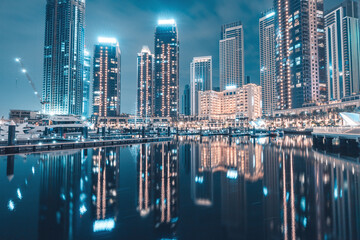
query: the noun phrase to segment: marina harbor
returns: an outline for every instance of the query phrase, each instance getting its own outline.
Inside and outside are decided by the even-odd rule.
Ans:
[[[76,0],[1,0],[0,15],[1,48],[0,67],[0,240],[113,240],[118,239],[183,240],[360,240],[360,21],[359,0],[169,0],[108,0],[104,1]]]

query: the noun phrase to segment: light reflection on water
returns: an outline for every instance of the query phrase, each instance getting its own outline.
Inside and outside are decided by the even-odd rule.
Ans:
[[[0,239],[111,239],[115,238],[130,239],[313,239],[360,239],[360,166],[357,159],[346,160],[337,155],[326,155],[312,149],[312,139],[302,136],[286,137],[282,139],[261,138],[257,139],[217,137],[180,137],[178,142],[136,145],[127,147],[116,147],[58,152],[25,156],[19,155],[0,158],[1,169],[6,169],[0,177],[1,188],[0,193]]]

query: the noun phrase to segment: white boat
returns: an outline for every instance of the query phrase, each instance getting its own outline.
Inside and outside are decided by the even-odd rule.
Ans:
[[[18,140],[26,140],[39,138],[41,134],[41,132],[36,132],[34,131],[30,132],[33,128],[32,126],[26,123],[22,123],[22,124],[15,125],[15,139]],[[0,125],[0,140],[5,141],[7,141],[8,137],[8,130],[10,123],[8,123]]]
[[[49,130],[49,133],[58,133],[62,130],[63,133],[80,132],[83,130],[81,129],[87,125],[81,120],[81,118],[74,116],[59,116],[55,115],[57,116],[50,116],[46,118],[39,121],[35,124],[33,126],[34,128],[29,132],[44,132],[46,128]]]
[[[81,133],[84,126],[88,126],[78,117],[74,116],[50,116],[31,124],[29,123],[22,123],[16,125],[16,134],[15,138],[18,140],[25,140],[34,139],[38,138],[45,133],[45,129],[48,129],[48,134],[71,133]],[[0,125],[0,140],[8,140],[8,129],[10,122],[3,121]]]

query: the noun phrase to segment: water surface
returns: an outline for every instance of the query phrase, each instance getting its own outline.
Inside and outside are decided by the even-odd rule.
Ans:
[[[172,142],[58,152],[28,155],[0,156],[0,222],[0,239],[360,239],[360,168],[357,158],[346,158],[339,154],[326,154],[312,149],[312,139],[302,136],[288,136],[282,139],[263,138],[259,139],[218,137],[207,138],[191,137]]]

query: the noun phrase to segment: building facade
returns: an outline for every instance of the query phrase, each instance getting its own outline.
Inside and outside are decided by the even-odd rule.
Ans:
[[[220,91],[226,90],[227,87],[243,87],[245,78],[244,71],[244,34],[243,27],[241,22],[233,22],[235,23],[226,24],[222,26],[221,31],[221,38],[219,43],[220,73]]]
[[[69,114],[82,115],[83,87],[84,42],[85,18],[85,0],[75,0],[63,1],[47,0],[46,8],[44,58],[44,72],[42,97],[46,103],[43,106],[43,112],[50,114],[61,114],[65,115]]]
[[[116,116],[120,114],[121,85],[121,54],[119,45],[116,39],[99,37],[98,44],[95,45],[93,63],[93,115],[97,117],[101,117]]]
[[[154,115],[157,117],[171,117],[175,120],[178,116],[179,112],[179,44],[177,27],[175,22],[172,18],[167,20],[159,20],[158,24],[155,31],[155,53],[154,76]]]
[[[191,107],[190,100],[191,102],[190,97],[191,99],[190,94],[190,86],[187,84],[186,83],[184,90],[184,92],[182,98],[182,106],[183,110],[182,113],[187,116],[191,115],[191,114],[190,105]]]
[[[33,120],[38,119],[38,117],[39,113],[35,111],[27,110],[17,110],[11,109],[9,113],[9,119],[10,121],[14,121],[16,123],[20,123],[27,122]]]
[[[83,108],[83,112],[82,116],[88,119],[91,115],[91,108],[92,104],[91,97],[91,56],[89,52],[85,49],[84,53],[84,57],[83,82],[83,105],[82,110]]]
[[[323,0],[312,0],[308,1],[302,0],[274,0],[276,14],[275,15],[276,52],[275,53],[276,61],[277,103],[277,109],[286,109],[302,107],[305,104],[315,104],[326,100],[326,71],[325,67],[326,63],[324,23],[323,10]]]
[[[138,78],[137,101],[137,115],[143,117],[151,117],[153,114],[153,94],[154,90],[153,77],[153,73],[154,55],[152,54],[147,46],[143,46],[142,51],[138,53],[137,62],[137,72]]]
[[[207,119],[217,119],[221,120],[232,119],[243,119],[254,120],[261,117],[262,113],[261,86],[253,84],[247,84],[240,88],[229,89],[221,92],[217,92],[212,90],[199,92],[200,110],[199,117]]]
[[[260,64],[260,84],[262,88],[262,100],[263,106],[262,105],[263,115],[268,116],[272,115],[273,111],[276,107],[276,88],[275,61],[275,10],[270,10],[265,13],[262,16],[259,20],[259,42]]]
[[[191,101],[190,99],[191,105],[191,115],[196,116],[199,114],[199,91],[203,91],[212,90],[212,56],[206,56],[204,57],[194,57],[190,65],[190,81]]]
[[[327,70],[328,94],[328,98],[330,101],[335,100],[339,100],[344,97],[359,93],[360,77],[360,56],[359,27],[358,3],[350,0],[345,0],[345,1],[326,15],[325,20],[326,27],[325,28],[326,36]]]

